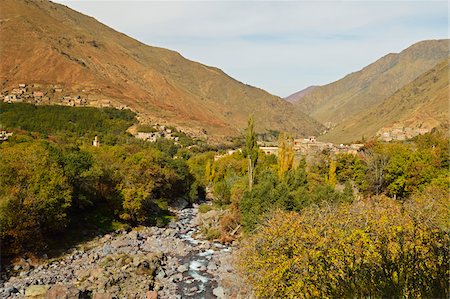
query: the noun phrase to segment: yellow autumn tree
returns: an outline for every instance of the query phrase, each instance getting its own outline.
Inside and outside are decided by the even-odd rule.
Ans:
[[[244,243],[239,254],[239,264],[258,298],[433,298],[448,298],[449,256],[450,247],[449,222],[450,205],[447,192],[432,188],[404,203],[385,197],[363,200],[334,207],[314,208],[306,208],[300,213],[278,211],[270,221]]]
[[[293,168],[294,162],[294,151],[293,144],[294,142],[292,137],[288,136],[287,137],[284,133],[280,133],[279,139],[278,152],[278,177],[280,178],[289,170]]]

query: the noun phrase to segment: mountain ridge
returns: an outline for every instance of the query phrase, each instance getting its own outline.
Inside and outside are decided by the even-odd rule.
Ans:
[[[45,85],[61,85],[67,94],[83,94],[91,103],[109,100],[113,106],[125,105],[140,113],[140,119],[154,122],[163,121],[182,127],[205,129],[212,135],[221,136],[238,136],[246,126],[248,116],[253,114],[258,132],[272,129],[300,134],[316,134],[322,130],[323,126],[289,103],[260,89],[246,85],[231,77],[219,69],[185,59],[181,54],[171,50],[146,45],[95,20],[65,6],[46,1],[6,0],[0,3],[0,34],[3,45],[0,49],[1,67],[0,81],[2,90],[10,89],[21,83],[39,83]]]
[[[312,85],[305,88],[286,97],[284,99],[288,101],[289,102],[294,103],[298,102],[301,98],[305,96],[309,93],[313,91],[316,88],[321,86],[316,85]]]
[[[365,137],[383,136],[383,133],[388,135],[397,128],[402,131],[406,128],[410,131],[415,131],[428,132],[435,128],[443,125],[448,127],[449,121],[449,59],[447,58],[436,65],[410,83],[399,89],[394,94],[378,104],[361,113],[357,114],[343,122],[318,139],[330,142],[350,142]]]
[[[322,123],[332,122],[336,125],[357,114],[379,103],[433,67],[440,61],[449,56],[449,39],[421,41],[398,53],[390,53],[384,56],[358,71],[353,72],[334,82],[319,87],[304,96],[301,101],[294,103],[304,112],[310,115]]]

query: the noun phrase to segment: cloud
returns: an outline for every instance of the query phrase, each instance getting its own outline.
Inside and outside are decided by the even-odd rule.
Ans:
[[[96,18],[100,21],[145,43],[176,50],[189,59],[221,68],[230,75],[243,82],[260,87],[280,96],[286,96],[309,85],[326,84],[363,67],[390,52],[397,52],[422,39],[448,38],[448,5],[446,1],[325,1],[299,1],[295,2],[275,1],[268,2],[248,1],[165,2],[139,1],[56,1]]]

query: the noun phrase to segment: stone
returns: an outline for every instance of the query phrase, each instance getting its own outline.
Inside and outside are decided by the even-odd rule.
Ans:
[[[210,261],[207,266],[207,270],[209,271],[213,271],[217,270],[217,266],[215,262],[214,261]]]
[[[111,245],[107,244],[105,244],[102,249],[102,251],[103,255],[107,255],[112,253],[112,250]]]
[[[178,272],[183,273],[189,270],[189,266],[186,264],[182,264],[184,265],[180,265],[177,269]]]
[[[216,297],[220,299],[225,298],[225,295],[224,291],[222,287],[218,287],[214,289],[213,288],[213,293]]]
[[[80,294],[80,290],[79,290],[75,287],[71,285],[53,285],[48,291],[45,295],[45,299],[78,299]]]
[[[113,296],[111,294],[102,292],[96,292],[95,294],[94,292],[92,299],[113,299]]]
[[[180,210],[184,209],[189,206],[189,202],[187,201],[183,198],[179,197],[180,198],[177,198],[173,201],[171,202],[171,206],[175,208]]]
[[[166,274],[163,269],[160,269],[155,278],[159,280],[162,280],[166,275]]]
[[[37,299],[41,299],[45,298],[45,294],[46,294],[49,288],[49,286],[47,285],[31,285],[25,289],[25,297],[30,298]]]
[[[158,294],[157,291],[147,291],[146,294],[146,299],[156,299],[158,298]]]

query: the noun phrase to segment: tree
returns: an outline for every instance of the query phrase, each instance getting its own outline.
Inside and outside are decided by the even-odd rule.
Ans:
[[[254,130],[254,121],[251,115],[248,120],[248,126],[246,132],[246,142],[244,150],[244,155],[248,160],[248,171],[249,185],[249,189],[252,190],[253,183],[254,179],[254,171],[258,158],[258,148],[256,134]]]
[[[278,176],[280,180],[288,170],[293,169],[294,157],[293,141],[292,137],[286,137],[282,132],[279,137],[279,141],[278,164]]]

